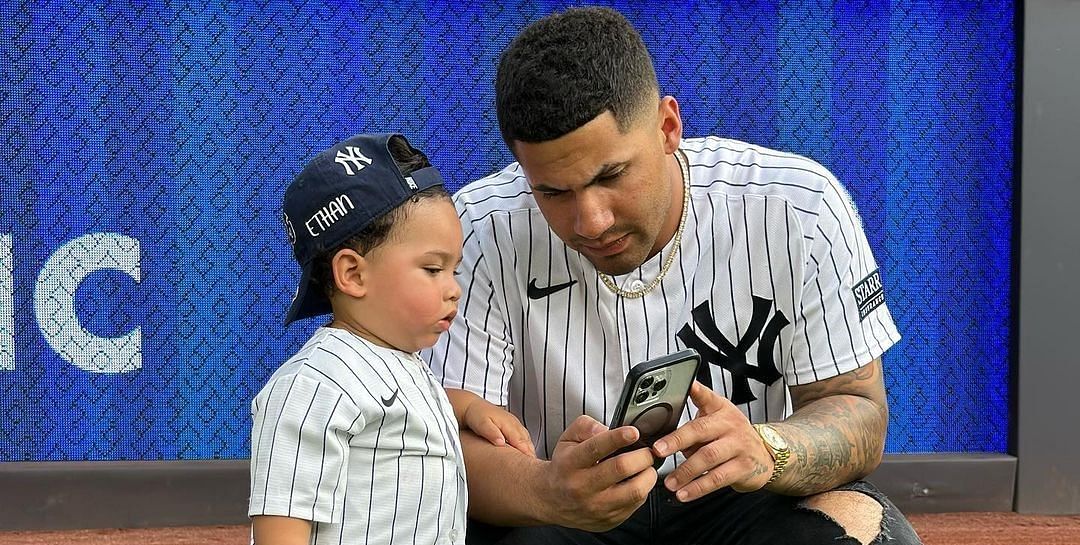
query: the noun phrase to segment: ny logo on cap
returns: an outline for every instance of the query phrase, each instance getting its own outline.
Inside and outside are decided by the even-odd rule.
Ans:
[[[335,161],[343,166],[347,175],[352,176],[361,170],[366,166],[372,164],[373,161],[362,153],[359,148],[352,146],[346,146],[345,151],[338,151],[335,157]]]

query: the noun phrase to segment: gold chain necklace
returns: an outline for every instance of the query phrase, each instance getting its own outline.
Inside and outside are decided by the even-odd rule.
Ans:
[[[689,167],[685,163],[686,159],[681,150],[677,150],[675,157],[681,171],[684,189],[683,203],[680,221],[673,238],[676,244],[664,262],[658,275],[648,284],[641,288],[630,290],[623,289],[615,284],[611,276],[603,273],[598,273],[605,286],[616,295],[626,298],[641,298],[657,287],[668,272],[673,264],[681,246],[681,240],[688,213],[690,197],[690,184]]]

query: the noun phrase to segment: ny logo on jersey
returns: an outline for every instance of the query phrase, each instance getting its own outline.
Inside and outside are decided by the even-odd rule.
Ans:
[[[733,345],[718,329],[708,301],[703,302],[692,310],[693,322],[716,348],[708,345],[696,335],[689,324],[683,326],[676,336],[688,347],[697,350],[703,360],[726,370],[731,374],[733,387],[730,400],[734,404],[748,403],[757,399],[749,388],[749,378],[769,386],[781,376],[775,365],[773,353],[780,331],[791,322],[778,309],[766,325],[766,318],[773,305],[773,301],[753,296],[753,314],[749,325],[737,345]],[[713,387],[710,366],[700,366],[697,380],[707,387]],[[746,354],[756,341],[758,345],[756,366],[748,364]]]
[[[372,164],[373,161],[362,153],[359,148],[352,146],[346,146],[345,151],[338,151],[335,157],[335,161],[343,166],[347,175],[352,176],[364,168],[368,165]]]

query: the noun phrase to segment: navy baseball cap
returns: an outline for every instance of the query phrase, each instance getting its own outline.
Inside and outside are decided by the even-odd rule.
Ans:
[[[285,192],[283,207],[285,229],[303,273],[285,321],[286,325],[298,319],[331,313],[330,303],[321,287],[312,284],[313,264],[316,258],[338,247],[361,231],[372,222],[405,202],[418,192],[444,183],[440,173],[433,167],[420,168],[406,176],[402,174],[388,148],[389,141],[394,137],[405,138],[396,134],[360,134],[349,138],[316,155],[293,180]]]

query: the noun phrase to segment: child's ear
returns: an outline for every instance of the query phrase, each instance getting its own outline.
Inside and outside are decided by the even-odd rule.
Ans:
[[[354,250],[350,249],[343,249],[333,257],[331,266],[336,290],[343,293],[356,298],[363,297],[366,293],[366,275],[369,264],[366,258]]]

